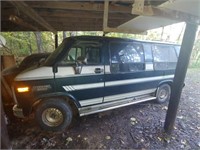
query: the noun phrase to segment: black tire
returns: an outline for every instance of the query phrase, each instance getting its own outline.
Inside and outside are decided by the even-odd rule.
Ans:
[[[36,109],[35,114],[36,120],[41,128],[48,131],[61,131],[67,128],[68,128],[72,121],[72,118],[73,114],[70,106],[68,103],[61,99],[48,99],[40,103]]]
[[[170,98],[171,92],[171,88],[169,84],[163,84],[159,86],[156,93],[156,102],[161,104],[162,103],[163,103],[169,100]]]

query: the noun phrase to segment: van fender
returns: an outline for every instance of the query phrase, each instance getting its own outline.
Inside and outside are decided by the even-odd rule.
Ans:
[[[35,106],[36,106],[42,101],[49,98],[58,97],[65,97],[63,98],[69,97],[70,99],[68,100],[72,102],[76,105],[77,109],[81,107],[80,103],[78,102],[74,96],[68,93],[61,92],[57,92],[55,93],[45,94],[40,96],[36,98],[36,100],[33,104],[31,108],[31,112]]]
[[[164,84],[169,84],[171,88],[173,81],[173,79],[168,79],[170,80],[166,80],[162,81],[159,83],[155,92],[155,97],[157,94],[157,92],[160,86]]]
[[[171,79],[172,80],[167,80],[161,81],[158,85],[158,87],[163,84],[165,84],[165,83],[170,85],[171,86],[172,86],[173,80]],[[182,88],[184,88],[185,87],[185,83],[184,82]]]
[[[163,84],[169,84],[171,86],[173,82],[173,79],[168,79],[170,80],[166,80],[162,81],[159,83],[157,88],[161,86]]]

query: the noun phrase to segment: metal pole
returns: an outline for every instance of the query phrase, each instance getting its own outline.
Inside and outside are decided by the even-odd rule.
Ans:
[[[59,47],[58,46],[58,34],[55,34],[55,48]]]
[[[173,81],[171,97],[169,103],[166,118],[164,127],[165,131],[167,134],[171,134],[173,130],[173,128],[175,121],[178,108],[181,94],[187,70],[188,65],[194,42],[197,29],[198,26],[194,24],[188,23],[187,23],[182,43],[178,61],[175,73],[174,81]]]

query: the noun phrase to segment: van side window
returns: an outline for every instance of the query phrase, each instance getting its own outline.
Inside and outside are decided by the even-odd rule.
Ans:
[[[66,60],[72,61],[72,62],[77,59],[77,58],[81,56],[81,48],[74,48],[76,47],[72,48],[71,49],[68,54],[68,59]]]
[[[96,42],[92,42],[80,41],[81,42],[77,42],[77,44],[72,47],[60,63],[59,65],[63,65],[74,64],[76,63],[76,61],[82,62],[86,65],[92,65],[99,64],[101,61],[100,55],[101,47],[102,45],[100,43]]]
[[[159,70],[174,69],[176,68],[177,57],[174,47],[170,45],[153,45],[152,49],[154,57],[154,66],[155,70]]]
[[[100,49],[95,47],[87,47],[86,50],[86,54],[87,64],[96,64],[100,63]]]
[[[137,71],[144,70],[144,53],[141,44],[135,43],[128,43],[124,42],[124,43],[111,42],[110,45],[111,64],[111,72],[115,73],[122,72],[132,72]]]

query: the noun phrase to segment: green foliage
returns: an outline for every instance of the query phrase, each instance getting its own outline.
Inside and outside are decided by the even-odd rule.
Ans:
[[[200,39],[197,39],[194,44],[193,50],[192,53],[189,67],[192,68],[200,68]]]
[[[42,41],[44,52],[51,52],[55,50],[55,38],[53,33],[51,32],[42,32]]]
[[[1,54],[9,54],[7,53],[13,54],[17,57],[24,57],[33,53],[38,53],[38,51],[35,34],[32,32],[4,32],[0,34],[7,40],[6,47],[8,48],[1,48]],[[148,31],[146,35],[133,34],[121,33],[107,33],[106,36],[111,37],[117,37],[134,39],[147,40],[161,40],[161,31],[159,30],[155,31],[151,30],[149,31]],[[42,32],[42,45],[44,52],[51,52],[55,50],[55,37],[53,33],[49,32]],[[194,47],[192,53],[190,67],[200,67],[200,38],[195,41]],[[74,32],[66,32],[66,37],[73,36],[87,35],[98,36],[102,36],[104,32],[100,31],[92,31],[88,32],[78,31],[77,32],[73,31]],[[63,32],[58,32],[58,44],[62,43],[63,37]],[[180,38],[174,43],[179,43],[182,39]]]
[[[35,36],[33,32],[4,32],[0,34],[6,39],[6,46],[9,50],[10,51],[5,50],[1,53],[6,54],[13,54],[18,57],[23,57],[29,55],[33,53],[38,53],[38,50]],[[50,32],[42,32],[42,40],[44,51],[45,52],[52,52],[55,48],[54,43],[54,35]]]
[[[194,63],[191,63],[189,66],[189,68],[200,68],[200,61]]]

